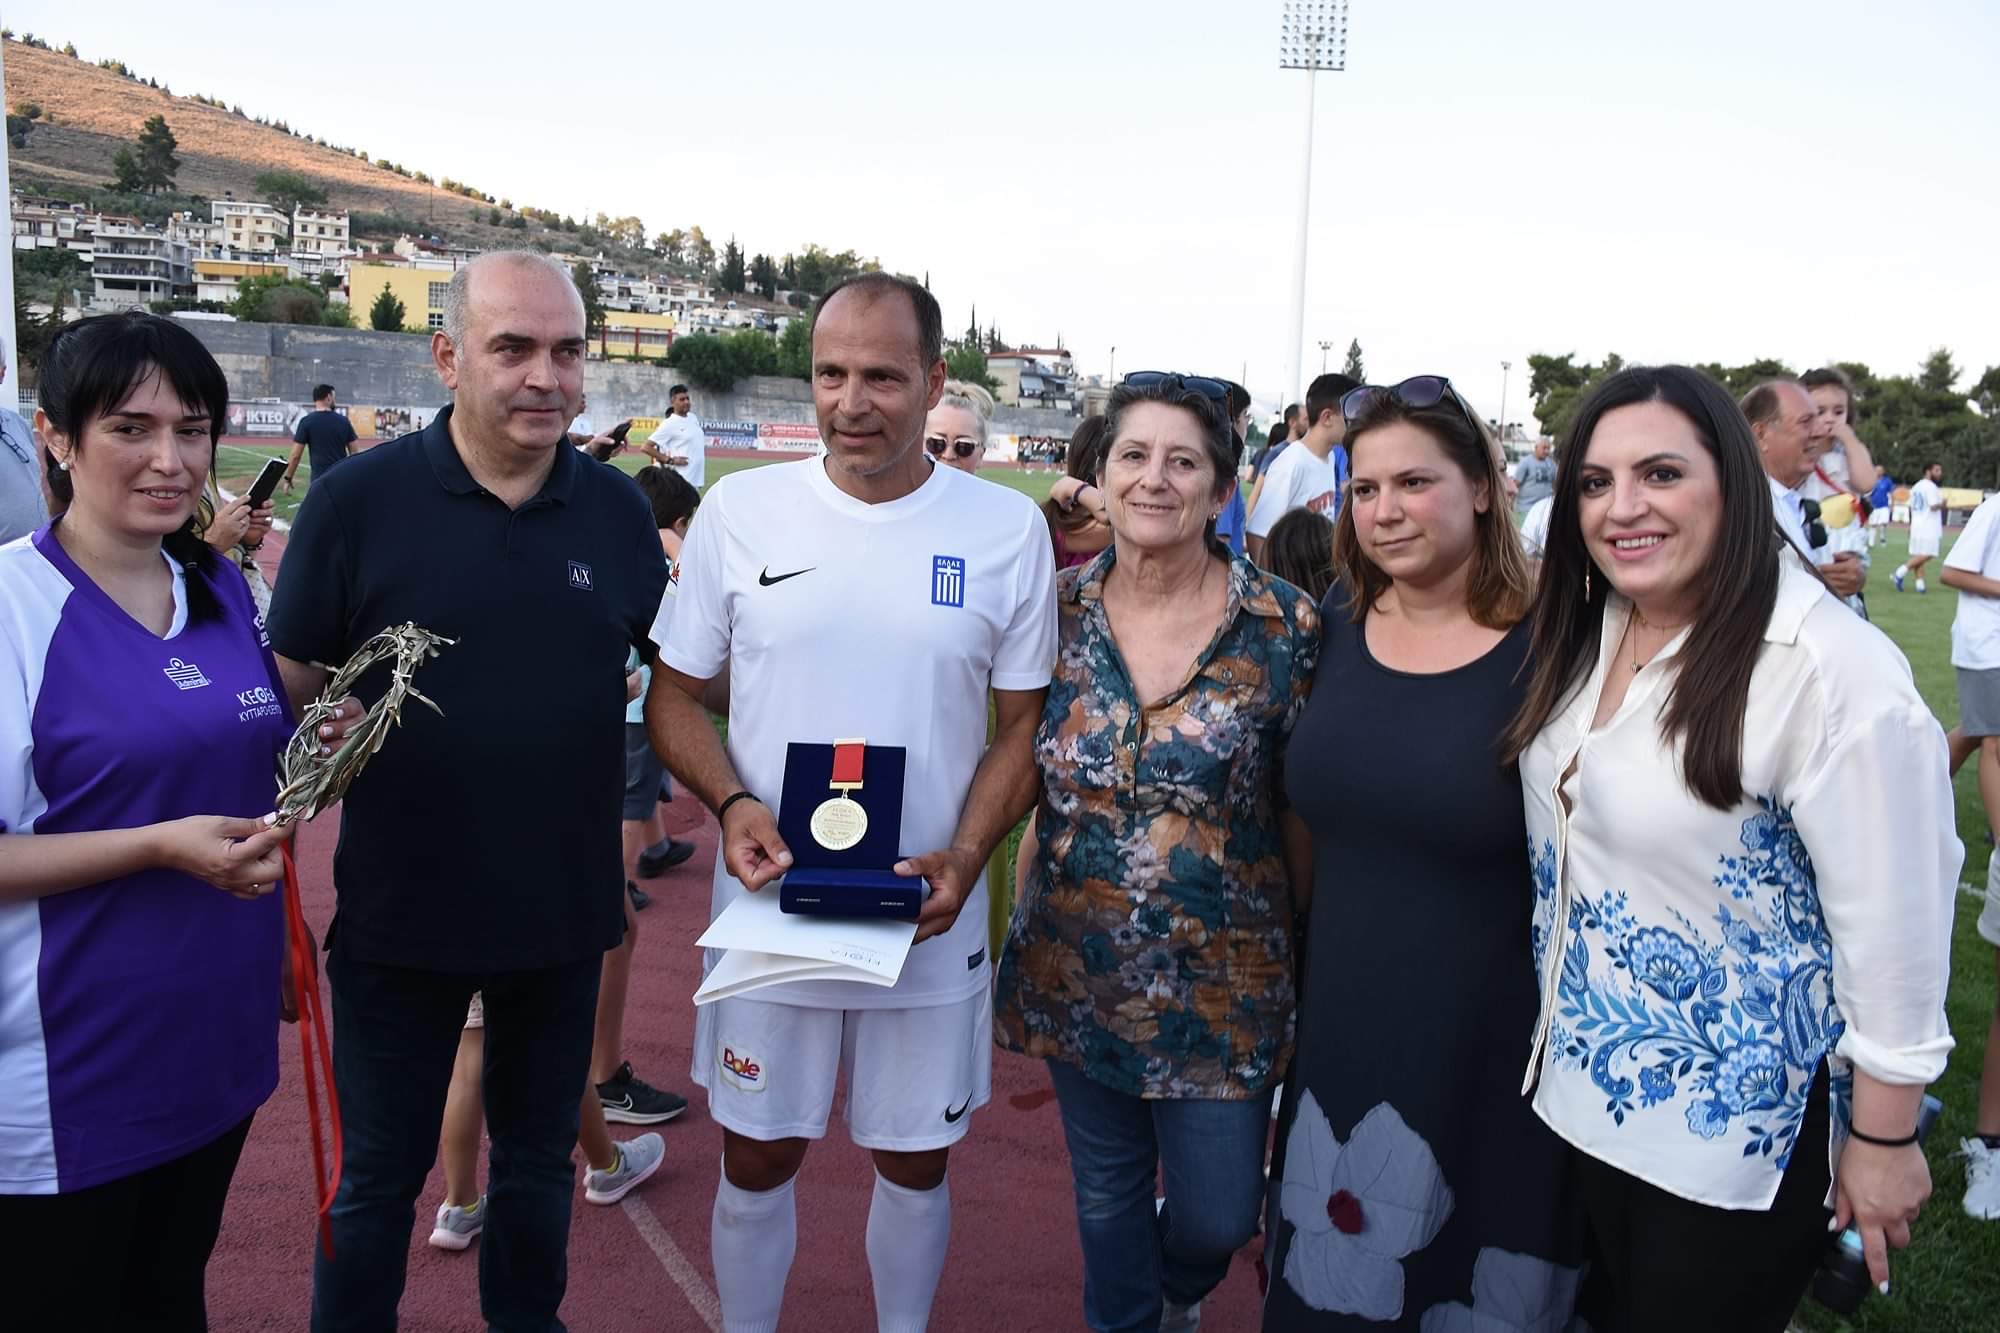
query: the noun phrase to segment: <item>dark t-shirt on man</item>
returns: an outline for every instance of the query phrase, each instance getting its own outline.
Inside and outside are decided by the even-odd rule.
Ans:
[[[348,456],[348,447],[359,438],[345,414],[335,410],[314,410],[302,417],[295,428],[294,442],[306,444],[313,479],[318,479]]]
[[[311,488],[294,524],[275,589],[268,630],[274,651],[296,661],[340,665],[375,632],[408,621],[458,641],[421,666],[412,682],[440,711],[406,700],[400,722],[346,795],[334,868],[337,905],[327,944],[360,962],[456,973],[526,970],[580,961],[616,946],[625,926],[618,809],[624,785],[625,661],[633,648],[647,661],[668,572],[646,499],[626,475],[569,447],[557,447],[552,471],[537,495],[512,510],[471,477],[450,437],[448,407],[425,430],[369,450]],[[383,693],[386,667],[362,677],[354,693],[370,704]]]

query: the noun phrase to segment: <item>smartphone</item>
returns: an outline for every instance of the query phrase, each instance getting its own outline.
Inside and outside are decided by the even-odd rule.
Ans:
[[[273,458],[266,461],[263,468],[247,493],[247,498],[253,508],[267,503],[284,473],[286,465],[282,459]]]
[[[626,442],[633,423],[629,419],[619,423],[606,433],[622,447]]]

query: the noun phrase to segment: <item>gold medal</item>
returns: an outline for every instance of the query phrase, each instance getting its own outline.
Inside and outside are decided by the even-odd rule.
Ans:
[[[868,822],[865,807],[843,795],[820,803],[810,818],[810,830],[816,842],[829,851],[844,851],[858,844],[866,833]]]
[[[812,814],[808,825],[816,843],[830,851],[844,851],[858,844],[866,834],[868,821],[865,809],[848,794],[863,787],[865,740],[855,738],[835,740],[830,787],[841,795],[821,803]]]

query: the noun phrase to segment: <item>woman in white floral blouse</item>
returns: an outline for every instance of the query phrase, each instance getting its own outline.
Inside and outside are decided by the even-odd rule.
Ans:
[[[1532,631],[1533,678],[1510,740],[1519,756],[1539,903],[1532,940],[1543,996],[1526,1079],[1538,1114],[1579,1151],[1593,1271],[1582,1309],[1599,1333],[1661,1329],[1784,1330],[1834,1227],[1858,1228],[1874,1280],[1888,1290],[1888,1248],[1903,1246],[1931,1183],[1915,1131],[1924,1085],[1939,1076],[1952,1043],[1943,1013],[1953,896],[1961,861],[1942,735],[1894,644],[1847,610],[1803,564],[1783,554],[1752,436],[1728,394],[1699,371],[1673,366],[1622,370],[1585,399],[1563,451]]]

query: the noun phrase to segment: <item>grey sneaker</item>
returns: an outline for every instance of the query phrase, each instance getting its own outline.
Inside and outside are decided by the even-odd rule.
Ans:
[[[1202,1304],[1198,1301],[1189,1306],[1183,1306],[1167,1299],[1163,1305],[1163,1312],[1159,1327],[1160,1333],[1193,1333],[1200,1328]]]
[[[618,1144],[619,1160],[611,1170],[588,1169],[585,1176],[585,1200],[591,1203],[602,1205],[615,1204],[656,1172],[664,1161],[664,1141],[658,1133],[648,1133]]]
[[[429,1238],[429,1244],[437,1248],[463,1252],[483,1229],[485,1197],[483,1195],[470,1206],[443,1204],[438,1208],[435,1228]]]

